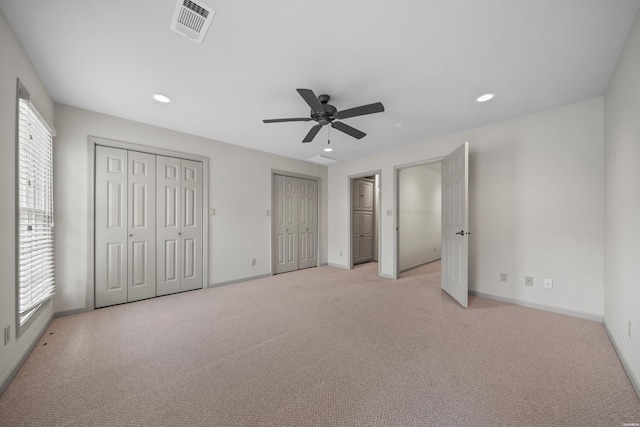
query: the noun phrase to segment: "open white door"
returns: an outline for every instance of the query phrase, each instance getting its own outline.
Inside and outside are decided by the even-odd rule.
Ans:
[[[466,142],[450,154],[442,162],[442,225],[441,288],[449,294],[464,307],[468,306],[468,174],[468,143]]]

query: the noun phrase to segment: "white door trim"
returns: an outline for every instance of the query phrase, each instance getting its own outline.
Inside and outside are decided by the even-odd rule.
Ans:
[[[95,243],[94,231],[95,227],[95,147],[99,145],[109,147],[179,158],[202,162],[203,166],[202,212],[203,218],[203,289],[208,288],[208,276],[209,220],[208,210],[209,204],[209,158],[204,156],[133,143],[92,136],[87,136],[89,161],[88,166],[89,191],[88,210],[88,228],[87,267],[86,311],[91,311],[95,309],[95,285],[94,281]]]

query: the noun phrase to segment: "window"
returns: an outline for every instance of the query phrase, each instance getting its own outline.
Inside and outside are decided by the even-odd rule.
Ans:
[[[18,95],[17,180],[17,238],[18,246],[17,269],[18,283],[17,298],[19,329],[26,326],[29,321],[54,294],[53,225],[53,169],[52,146],[53,131],[46,123],[29,100],[29,93],[19,84]]]

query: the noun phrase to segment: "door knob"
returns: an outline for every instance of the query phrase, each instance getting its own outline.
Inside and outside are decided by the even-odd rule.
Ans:
[[[464,234],[464,230],[459,231],[461,232],[454,233],[457,235],[464,236],[465,232]]]

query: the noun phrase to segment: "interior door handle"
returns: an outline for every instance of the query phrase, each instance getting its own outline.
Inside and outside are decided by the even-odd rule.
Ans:
[[[454,234],[464,236],[465,232],[464,234],[464,230],[461,230],[461,231]]]

